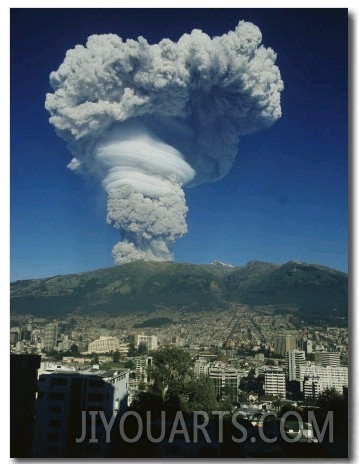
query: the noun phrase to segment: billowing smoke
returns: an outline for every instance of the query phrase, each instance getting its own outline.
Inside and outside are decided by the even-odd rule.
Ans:
[[[50,121],[55,127],[58,135],[65,139],[74,157],[67,167],[76,172],[97,176],[108,193],[107,221],[120,230],[122,241],[113,247],[113,254],[117,264],[139,259],[163,261],[172,259],[170,249],[173,242],[187,232],[186,218],[187,210],[183,188],[219,179],[227,174],[234,162],[238,149],[239,137],[270,125],[281,116],[280,96],[283,86],[274,51],[261,45],[261,32],[254,24],[241,21],[234,31],[212,39],[202,31],[196,30],[182,36],[177,43],[165,38],[158,44],[151,45],[143,38],[125,41],[113,34],[90,36],[85,47],[80,45],[69,51],[59,69],[51,73],[50,82],[55,93],[47,94],[45,106],[51,115]]]

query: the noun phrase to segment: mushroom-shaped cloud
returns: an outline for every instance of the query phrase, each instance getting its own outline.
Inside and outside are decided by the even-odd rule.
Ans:
[[[236,157],[240,136],[269,126],[281,116],[280,97],[283,86],[274,51],[261,45],[262,36],[258,27],[242,20],[235,29],[219,37],[211,38],[199,29],[183,35],[176,43],[166,38],[158,44],[151,45],[143,38],[125,41],[113,34],[89,36],[86,46],[78,45],[68,52],[58,70],[51,73],[50,80],[54,93],[47,94],[45,106],[59,136],[65,139],[73,157],[67,167],[85,175],[95,175],[100,179],[108,194],[108,221],[121,231],[122,241],[113,247],[115,262],[122,263],[134,260],[168,260],[172,258],[170,248],[175,240],[188,231],[185,219],[187,211],[183,188],[220,179],[228,173]]]

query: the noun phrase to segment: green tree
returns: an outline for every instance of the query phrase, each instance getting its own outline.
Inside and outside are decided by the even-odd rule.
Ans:
[[[339,410],[344,407],[345,403],[344,397],[334,388],[327,388],[322,391],[318,396],[317,401],[317,406],[319,406],[323,412]]]
[[[149,352],[148,351],[147,347],[145,343],[141,342],[138,347],[137,352],[139,356],[145,355]]]
[[[95,354],[95,355],[91,361],[91,364],[99,364],[99,358],[97,354]]]
[[[193,361],[187,351],[173,346],[158,349],[158,350],[153,353],[153,365],[148,368],[148,372],[153,382],[153,388],[161,395],[163,403],[165,402],[166,393],[169,397],[179,393],[186,377],[189,373],[189,369],[193,366]]]
[[[317,405],[320,409],[316,416],[320,425],[323,424],[329,412],[333,414],[334,443],[340,437],[347,438],[348,434],[348,406],[347,399],[334,388],[329,388],[322,391],[318,396],[317,401]],[[344,446],[343,444],[345,440],[342,440],[337,443],[340,447],[340,443]]]
[[[273,406],[277,412],[279,412],[282,405],[282,400],[281,398],[277,398],[272,402]]]
[[[120,354],[118,350],[116,350],[113,354],[112,359],[114,363],[118,363],[120,360]]]
[[[135,362],[131,359],[127,359],[129,360],[126,360],[124,367],[128,369],[129,369],[133,370],[135,367]]]
[[[187,397],[187,401],[182,401],[182,407],[185,411],[189,412],[198,411],[203,411],[210,413],[217,409],[217,405],[216,396],[214,385],[212,381],[209,377],[205,376],[200,376],[198,379],[191,377],[183,385],[184,389],[184,393]],[[185,398],[184,394],[182,398]]]
[[[248,401],[248,397],[249,393],[248,392],[240,391],[238,394],[238,399],[239,403],[246,403]]]
[[[72,344],[70,348],[70,352],[71,356],[78,356],[80,354],[78,345],[74,344]]]
[[[274,360],[272,359],[266,359],[265,361],[265,365],[270,366],[274,366],[275,364]]]
[[[137,350],[134,344],[134,343],[130,342],[132,343],[129,344],[128,357],[133,357],[137,356]]]

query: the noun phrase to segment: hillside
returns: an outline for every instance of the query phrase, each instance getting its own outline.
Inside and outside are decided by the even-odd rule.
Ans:
[[[187,311],[212,310],[221,307],[225,301],[257,306],[276,305],[279,309],[289,307],[297,309],[304,315],[319,315],[334,311],[336,315],[346,317],[348,302],[348,278],[346,274],[323,266],[292,262],[282,265],[252,261],[243,266],[233,267],[216,263],[204,265],[164,262],[134,262],[109,268],[88,272],[40,279],[17,281],[11,284],[11,313],[30,313],[38,315],[56,315],[79,311],[83,313],[106,312],[112,313],[134,311],[152,311],[159,307],[168,307]]]

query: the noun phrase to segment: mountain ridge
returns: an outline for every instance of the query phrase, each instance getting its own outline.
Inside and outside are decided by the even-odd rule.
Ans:
[[[256,306],[276,305],[279,309],[288,306],[304,314],[316,313],[320,314],[326,311],[335,311],[346,317],[348,300],[348,275],[340,271],[319,265],[293,261],[283,264],[276,264],[258,261],[251,261],[242,266],[185,263],[138,261],[117,266],[79,273],[36,279],[19,280],[11,283],[11,313],[61,314],[77,311],[91,313],[98,311],[111,313],[141,311],[151,312],[159,308],[168,308],[187,311],[213,310],[227,303],[235,303]]]

